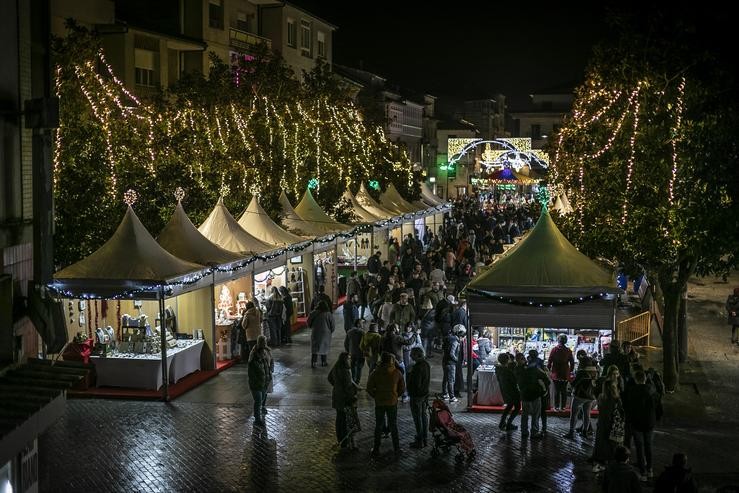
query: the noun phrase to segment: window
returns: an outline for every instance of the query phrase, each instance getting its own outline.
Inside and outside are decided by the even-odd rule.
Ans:
[[[541,125],[537,124],[532,124],[531,127],[531,138],[534,139],[541,139]]]
[[[212,28],[223,29],[224,25],[224,17],[223,0],[209,0],[209,26]]]
[[[134,50],[135,80],[135,84],[138,85],[151,87],[156,86],[157,83],[155,75],[156,61],[156,53],[152,51],[137,48]]]
[[[288,46],[295,48],[297,45],[297,39],[296,24],[293,19],[287,18],[287,42]]]
[[[301,40],[300,44],[301,48],[301,51],[303,55],[311,56],[311,25],[309,21],[301,20]]]
[[[326,54],[325,35],[323,32],[319,31],[317,34],[317,56],[322,58],[326,58]]]
[[[243,31],[251,32],[251,22],[254,16],[242,11],[237,12],[236,28]]]

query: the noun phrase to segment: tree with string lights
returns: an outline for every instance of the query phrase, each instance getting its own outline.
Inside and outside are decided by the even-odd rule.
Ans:
[[[171,191],[180,186],[188,191],[186,209],[195,224],[203,220],[221,195],[230,211],[238,215],[255,194],[274,219],[279,220],[278,196],[283,189],[295,204],[312,179],[319,185],[313,193],[319,204],[336,217],[345,218],[346,203],[340,200],[347,187],[356,192],[360,183],[378,179],[384,188],[393,183],[409,201],[418,198],[419,188],[408,156],[386,139],[381,128],[367,124],[346,93],[333,81],[332,74],[321,64],[300,83],[281,58],[264,48],[229,65],[213,56],[209,76],[195,73],[184,76],[178,83],[145,100],[128,90],[116,76],[94,34],[70,22],[68,37],[54,40],[55,86],[60,102],[60,123],[54,148],[55,258],[58,265],[70,264],[95,250],[107,240],[120,219],[120,196],[132,187],[148,198],[137,206],[137,214],[151,232],[161,231],[172,211]]]
[[[739,263],[739,149],[735,138],[739,133],[739,101],[736,75],[731,67],[707,41],[704,29],[655,10],[648,14],[614,19],[621,36],[596,50],[583,85],[577,89],[573,112],[557,136],[551,178],[568,192],[576,211],[563,219],[563,228],[584,253],[616,260],[629,275],[644,272],[664,302],[664,321],[662,332],[665,385],[675,391],[679,382],[679,365],[687,355],[687,327],[685,309],[687,283],[692,274],[726,274]]]

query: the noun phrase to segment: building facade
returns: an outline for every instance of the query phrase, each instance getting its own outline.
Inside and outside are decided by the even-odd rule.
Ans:
[[[437,125],[437,164],[430,171],[428,180],[432,188],[438,196],[447,199],[451,199],[468,194],[471,190],[471,178],[479,173],[480,147],[475,147],[464,155],[455,163],[449,163],[450,159],[456,155],[465,145],[481,138],[479,130],[471,122],[450,118],[440,118]]]
[[[505,128],[505,117],[506,107],[505,96],[501,94],[496,94],[494,98],[470,100],[465,101],[463,105],[462,118],[466,121],[472,123],[480,131],[480,137],[486,140],[490,140],[507,136]]]
[[[288,2],[277,2],[259,6],[258,19],[261,35],[270,40],[272,49],[281,55],[299,80],[304,72],[310,72],[319,61],[332,65],[333,55],[332,36],[336,26]]]
[[[541,91],[531,95],[529,104],[517,110],[510,112],[511,126],[511,134],[515,137],[531,137],[532,148],[540,149],[548,142],[548,138],[557,132],[561,126],[566,115],[570,113],[574,98],[572,88],[562,87]]]

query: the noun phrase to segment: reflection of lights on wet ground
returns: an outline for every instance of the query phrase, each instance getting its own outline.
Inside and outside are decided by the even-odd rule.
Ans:
[[[552,476],[557,479],[558,486],[560,489],[560,491],[572,491],[574,483],[575,477],[574,466],[574,462],[568,461],[559,469]]]

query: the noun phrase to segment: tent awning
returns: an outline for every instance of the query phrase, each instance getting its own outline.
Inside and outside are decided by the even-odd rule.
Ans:
[[[119,226],[109,240],[97,250],[83,259],[55,273],[55,285],[66,280],[74,284],[86,285],[92,290],[97,282],[103,282],[107,285],[116,286],[150,286],[166,283],[177,278],[207,270],[202,265],[177,258],[158,244],[140,221],[131,207],[129,206]]]
[[[274,249],[274,246],[264,242],[256,238],[244,230],[238,223],[225,206],[221,197],[208,217],[198,229],[207,238],[212,242],[227,250],[234,252],[241,252],[253,254],[266,252]]]
[[[350,210],[353,212],[357,219],[355,222],[362,223],[360,222],[368,223],[375,222],[381,219],[371,213],[361,206],[354,196],[352,195],[351,191],[347,189],[342,197],[350,202],[351,206]]]
[[[327,234],[345,230],[352,229],[348,226],[337,222],[322,210],[313,197],[311,191],[307,188],[299,204],[295,207],[295,211],[299,217],[311,226],[313,230],[319,231],[323,234]]]
[[[522,241],[488,269],[468,284],[468,288],[493,294],[522,293],[546,295],[548,291],[554,296],[565,294],[621,293],[616,286],[614,275],[577,250],[560,232],[545,209],[542,213],[536,225]]]
[[[431,190],[428,186],[426,182],[421,182],[421,199],[425,202],[433,206],[438,205],[443,205],[447,203],[444,200],[436,196]]]
[[[385,192],[380,197],[380,204],[387,209],[395,212],[400,215],[415,212],[417,208],[403,199],[397,190],[394,184],[390,183]]]
[[[215,264],[224,264],[238,261],[244,258],[240,255],[218,246],[205,237],[192,223],[183,208],[179,200],[170,220],[156,240],[165,250],[182,259],[204,265]]]
[[[398,215],[398,214],[383,207],[374,200],[365,187],[363,182],[355,197],[360,206],[375,216],[382,219],[388,219]]]
[[[297,235],[288,232],[273,221],[259,203],[256,197],[253,197],[248,206],[238,221],[239,225],[245,230],[260,240],[275,246],[285,246],[302,242],[305,240]]]

